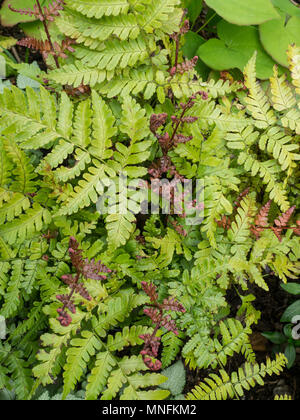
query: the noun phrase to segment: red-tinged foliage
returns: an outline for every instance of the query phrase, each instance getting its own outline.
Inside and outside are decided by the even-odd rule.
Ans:
[[[145,293],[149,296],[150,300],[152,303],[156,303],[158,299],[157,289],[155,285],[153,283],[149,283],[144,281],[140,283]]]
[[[241,203],[244,197],[245,198],[250,192],[250,187],[249,187],[245,189],[238,197],[234,203],[234,209],[237,210],[241,205]]]
[[[262,207],[259,213],[256,217],[254,223],[251,227],[251,231],[256,238],[256,239],[260,239],[261,234],[264,230],[264,228],[268,227],[268,219],[272,201],[270,200]]]
[[[74,274],[66,274],[61,277],[65,284],[67,284],[71,290],[69,295],[57,295],[56,298],[63,303],[63,307],[56,310],[60,315],[58,319],[62,326],[66,326],[70,324],[72,319],[68,313],[67,315],[66,309],[69,309],[73,314],[76,313],[76,308],[72,298],[75,292],[85,299],[89,301],[92,299],[82,282],[80,282],[81,277],[88,279],[103,280],[107,278],[104,273],[111,273],[111,270],[101,263],[101,261],[96,262],[93,260],[83,259],[83,251],[79,248],[79,244],[75,237],[70,237],[69,244],[69,254],[72,265],[77,272]]]
[[[25,47],[41,52],[45,60],[50,55],[62,58],[67,58],[66,51],[72,52],[76,51],[71,47],[71,44],[74,44],[74,40],[68,39],[62,41],[61,45],[56,42],[52,43],[48,40],[42,41],[44,40],[38,40],[32,37],[28,37],[20,40],[17,44],[21,46]]]
[[[224,215],[221,220],[216,220],[216,222],[218,226],[224,228],[222,229],[229,230],[230,228],[232,223],[230,217]]]
[[[157,358],[161,339],[155,336],[159,328],[163,327],[177,335],[178,335],[176,324],[169,314],[164,314],[164,311],[185,312],[183,305],[178,302],[172,297],[164,300],[163,303],[159,303],[158,300],[157,288],[153,283],[141,282],[142,288],[149,297],[151,302],[148,307],[144,309],[144,313],[150,318],[155,325],[154,330],[152,334],[141,335],[140,338],[144,340],[144,347],[140,353],[143,357],[144,363],[152,370],[159,370],[161,367],[161,362],[155,358]]]
[[[47,7],[45,5],[42,9],[38,1],[35,5],[33,9],[18,9],[14,8],[10,3],[8,6],[11,11],[18,13],[22,15],[27,15],[31,17],[34,16],[39,20],[43,22],[44,20],[52,21],[58,16],[60,15],[60,11],[64,9],[64,1],[60,0],[56,0]]]
[[[287,225],[290,219],[296,208],[296,206],[293,206],[273,222],[277,226],[271,228],[274,233],[281,243],[282,240],[282,238],[281,235],[283,230],[287,228]]]
[[[163,175],[168,173],[169,175],[183,180],[184,178],[177,172],[176,168],[168,154],[171,149],[182,143],[186,143],[192,140],[193,136],[187,136],[178,132],[180,127],[186,124],[191,124],[196,122],[199,118],[192,116],[186,116],[185,113],[195,105],[195,100],[199,95],[204,100],[208,99],[207,93],[203,91],[199,91],[190,97],[187,103],[180,103],[181,112],[181,116],[171,115],[172,127],[172,132],[171,134],[166,131],[159,133],[158,130],[166,124],[168,116],[166,113],[157,114],[153,114],[150,119],[150,129],[157,138],[163,154],[162,158],[151,165],[148,172],[153,179],[161,179]]]
[[[176,76],[174,75],[178,73],[182,75],[184,75],[183,74],[193,70],[197,64],[199,58],[200,57],[196,56],[191,59],[192,60],[187,60],[184,62],[180,64],[176,64],[178,65],[173,67],[169,70],[171,76]]]

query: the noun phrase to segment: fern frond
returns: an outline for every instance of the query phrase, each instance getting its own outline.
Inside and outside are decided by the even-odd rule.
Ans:
[[[76,88],[83,84],[93,87],[97,84],[100,84],[110,77],[106,70],[101,70],[97,68],[90,68],[80,61],[76,61],[74,64],[67,64],[63,66],[59,69],[54,70],[49,74],[49,78],[55,82],[64,85],[68,84],[73,86]]]
[[[111,111],[102,99],[100,99],[99,95],[94,91],[92,94],[93,118],[93,134],[91,142],[91,146],[90,150],[93,155],[102,160],[110,158],[112,155],[112,151],[108,150],[112,145],[111,139],[117,132],[117,128],[113,126],[115,123],[115,119]]]
[[[80,379],[83,374],[86,367],[91,357],[95,355],[95,353],[101,349],[102,345],[98,338],[90,331],[82,331],[80,339],[76,337],[71,340],[70,345],[67,351],[67,361],[64,367],[64,387],[63,394],[62,398],[65,399],[70,392],[74,390],[76,384]]]
[[[10,354],[6,364],[8,368],[11,373],[11,377],[14,382],[14,389],[17,395],[18,399],[22,400],[26,400],[31,390],[33,384],[33,380],[31,376],[31,371],[28,367],[28,364],[24,361],[22,353],[17,351]]]
[[[282,354],[278,354],[274,360],[267,359],[266,364],[262,363],[261,365],[247,363],[236,372],[232,372],[231,377],[222,369],[219,374],[220,375],[212,374],[185,397],[189,400],[226,400],[229,398],[238,398],[243,396],[246,390],[248,391],[257,384],[261,385],[265,384],[263,379],[266,375],[279,374],[283,369],[287,362],[285,356]]]
[[[1,314],[4,318],[8,318],[14,316],[17,312],[18,308],[22,305],[21,294],[23,275],[24,262],[21,260],[16,260],[12,262],[12,270],[9,284],[4,296],[4,303],[1,309]]]
[[[270,199],[274,200],[280,207],[282,211],[286,211],[290,206],[287,197],[287,193],[282,185],[276,177],[279,171],[276,161],[272,160],[261,162],[254,156],[249,153],[241,152],[238,159],[238,164],[243,165],[246,171],[249,171],[254,178],[257,174],[261,178],[263,183],[266,184],[266,191],[269,193]]]
[[[278,67],[274,65],[273,73],[273,77],[270,78],[270,81],[272,97],[273,107],[278,111],[283,111],[292,108],[296,103],[296,99],[294,95],[292,90],[287,81],[285,73],[280,78],[278,75]]]
[[[67,36],[76,39],[76,43],[81,43],[92,49],[97,49],[101,45],[103,41],[107,40],[110,36],[114,35],[122,41],[129,39],[136,39],[140,33],[140,28],[137,22],[136,16],[132,13],[111,17],[103,17],[100,21],[97,19],[90,19],[78,13],[74,14],[68,10],[68,13],[62,13],[60,18],[56,19],[56,23],[61,31]]]
[[[275,402],[277,399],[277,401],[279,400],[283,401],[292,400],[292,396],[287,394],[283,394],[285,395],[276,395],[274,398]]]
[[[164,334],[162,338],[163,349],[162,352],[162,357],[161,359],[163,368],[170,366],[175,359],[180,350],[180,349],[183,345],[183,333],[181,337],[181,335],[176,336],[173,332],[169,332],[165,334]]]
[[[241,322],[235,319],[230,318],[225,321],[220,322],[220,332],[222,336],[222,344],[216,338],[214,341],[215,349],[217,354],[216,357],[221,363],[224,367],[227,363],[228,356],[233,356],[234,353],[243,353],[246,351],[245,344],[249,344],[249,337],[252,331],[249,327],[244,327]],[[247,353],[249,353],[249,349],[247,349]]]
[[[250,235],[250,229],[256,209],[252,197],[248,196],[242,200],[240,207],[237,210],[237,215],[234,222],[232,223],[231,228],[228,233],[228,237],[232,243],[240,244],[246,242]]]
[[[295,131],[297,133],[295,134],[300,134],[300,121],[299,123],[300,117],[300,111],[296,109],[291,109],[281,118],[282,124],[285,127]]]
[[[13,163],[15,168],[13,170],[14,180],[9,188],[13,191],[18,191],[24,194],[27,193],[32,193],[36,191],[33,181],[36,177],[33,166],[30,164],[29,159],[26,155],[15,142],[10,136],[8,139],[2,139],[2,141],[8,157]]]
[[[0,236],[11,245],[17,242],[17,241],[22,242],[26,239],[32,237],[35,232],[42,230],[44,226],[49,224],[51,220],[51,216],[50,212],[39,205],[40,204],[35,203],[27,212],[28,213],[22,215],[17,219],[7,223],[0,227]]]
[[[132,213],[128,212],[125,214],[121,214],[117,213],[108,215],[106,219],[106,227],[108,235],[109,246],[113,250],[123,245],[127,242],[130,237],[131,233],[134,231],[135,227],[134,223],[136,219]]]
[[[278,160],[279,164],[281,165],[282,171],[286,171],[288,169],[292,169],[296,167],[296,161],[300,160],[300,155],[293,152],[299,149],[299,146],[296,144],[291,144],[292,138],[291,136],[287,136],[279,127],[273,127],[268,130],[261,137],[259,141],[259,146],[262,151],[267,151],[267,153],[272,154],[274,158]]]
[[[83,63],[91,67],[96,67],[101,70],[105,69],[108,71],[114,70],[118,67],[123,69],[129,66],[134,67],[139,62],[143,62],[151,52],[155,51],[156,45],[152,40],[148,43],[139,38],[137,40],[123,41],[121,44],[118,40],[107,41],[105,49],[100,50],[92,50],[82,47],[77,47],[75,52],[77,59],[82,60]]]
[[[247,108],[253,117],[254,119],[254,124],[259,128],[266,128],[275,124],[276,120],[275,114],[271,108],[267,95],[264,92],[259,83],[256,79],[256,54],[250,59],[250,60],[244,70],[245,82],[246,87],[249,89],[249,95],[245,100],[247,104]]]
[[[0,206],[0,224],[3,224],[5,221],[10,222],[15,218],[16,218],[22,214],[22,212],[28,210],[30,206],[30,203],[29,198],[20,193],[13,193],[10,200],[2,206]]]

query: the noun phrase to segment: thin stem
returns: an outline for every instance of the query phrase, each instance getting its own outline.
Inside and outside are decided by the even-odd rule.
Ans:
[[[39,0],[36,0],[37,5],[39,9],[40,13],[43,18],[43,24],[47,38],[48,40],[54,55],[53,54],[54,58],[57,68],[59,69],[60,67],[57,55],[52,42],[51,37],[47,24],[46,18],[44,14]]]
[[[179,118],[172,135],[170,142],[172,144],[174,140],[175,136],[176,135],[180,125],[182,123],[182,119],[187,111],[188,110],[188,106],[190,103],[190,101],[189,101],[184,108],[180,117],[181,118]]]
[[[200,28],[196,33],[198,33],[202,31],[213,19],[217,14],[218,13],[214,13]]]
[[[64,303],[62,310],[63,312],[66,309],[67,305],[70,301],[75,291],[75,286],[73,286],[70,293],[69,294],[67,300],[68,303]],[[75,283],[78,284],[79,278],[80,278],[80,274],[78,272],[76,275]]]
[[[17,63],[21,63],[21,60],[16,48],[13,46],[12,49],[13,54],[17,62]]]

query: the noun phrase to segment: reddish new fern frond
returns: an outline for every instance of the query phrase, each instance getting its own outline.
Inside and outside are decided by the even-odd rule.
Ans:
[[[73,298],[74,293],[77,293],[85,299],[89,301],[92,299],[82,282],[80,282],[80,278],[83,277],[87,279],[104,280],[107,278],[105,273],[111,273],[111,270],[101,263],[101,261],[96,262],[93,260],[83,259],[83,252],[79,247],[78,241],[72,236],[69,241],[69,254],[72,265],[77,273],[73,274],[65,274],[60,278],[69,286],[70,290],[69,295],[57,295],[56,297],[63,305],[63,307],[56,309],[59,315],[58,319],[62,326],[68,326],[73,320],[66,310],[67,308],[72,314],[76,313],[76,309]]]
[[[241,203],[244,197],[245,198],[248,194],[249,196],[250,191],[250,187],[247,188],[240,194],[239,195],[235,202],[234,201],[234,206],[235,212],[241,205]]]
[[[159,370],[163,364],[157,359],[160,345],[160,337],[156,337],[156,333],[160,327],[163,327],[177,335],[178,333],[175,321],[171,319],[170,315],[164,313],[164,311],[185,312],[183,305],[176,301],[175,298],[171,298],[165,299],[162,304],[158,302],[158,295],[156,286],[152,283],[142,282],[141,284],[143,289],[150,299],[151,303],[148,308],[144,308],[144,313],[150,318],[155,325],[153,333],[142,335],[139,337],[144,340],[144,347],[140,353],[143,357],[144,363],[152,370]]]
[[[42,10],[38,2],[35,4],[33,9],[18,9],[14,8],[10,3],[8,6],[11,11],[18,13],[22,15],[26,15],[32,17],[34,16],[39,20],[43,22],[44,20],[53,21],[55,17],[59,16],[60,14],[59,12],[64,9],[64,1],[60,0],[56,0],[47,7],[45,5],[43,9]]]
[[[296,208],[296,206],[293,206],[284,213],[277,219],[274,222],[276,226],[271,228],[275,235],[276,235],[280,242],[282,241],[282,239],[281,235],[283,230],[287,228],[287,225],[290,219]]]
[[[75,42],[70,39],[63,40],[61,45],[56,42],[52,43],[48,40],[44,40],[46,41],[36,39],[31,37],[27,37],[18,41],[18,45],[32,49],[36,51],[40,51],[46,60],[50,54],[55,57],[67,58],[66,51],[73,52],[75,51],[70,45]]]
[[[263,206],[256,218],[253,225],[251,227],[251,231],[256,238],[256,240],[260,238],[262,232],[267,229],[271,229],[281,243],[282,239],[282,232],[285,230],[291,229],[296,235],[300,235],[300,221],[296,221],[297,225],[296,227],[292,226],[287,226],[297,206],[293,206],[280,216],[274,221],[275,226],[269,226],[268,219],[272,201],[270,201],[264,206]]]
[[[270,200],[262,207],[255,219],[254,223],[251,227],[251,231],[256,238],[256,239],[260,239],[261,234],[268,225],[268,219],[272,201]]]
[[[168,116],[166,113],[157,114],[153,114],[150,119],[150,129],[157,138],[163,154],[163,157],[158,161],[153,163],[149,169],[148,172],[153,179],[160,179],[163,174],[169,173],[170,175],[183,180],[184,178],[178,173],[169,156],[168,153],[171,149],[181,143],[186,143],[192,140],[193,136],[186,136],[178,132],[182,125],[195,123],[198,119],[198,117],[190,116],[184,114],[195,105],[195,100],[199,95],[204,100],[208,99],[207,93],[203,91],[199,91],[190,97],[187,103],[180,103],[180,107],[182,111],[180,116],[171,115],[172,127],[172,133],[164,132],[161,134],[157,131],[166,124]]]
[[[197,55],[190,60],[185,60],[185,62],[178,64],[170,69],[169,72],[171,76],[173,76],[178,73],[182,75],[187,72],[192,71],[195,67],[199,59]]]

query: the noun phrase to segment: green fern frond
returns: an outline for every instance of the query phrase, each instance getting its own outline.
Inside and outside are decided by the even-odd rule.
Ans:
[[[218,339],[215,339],[214,342],[216,353],[216,358],[221,362],[222,366],[226,366],[228,358],[229,357],[233,356],[234,353],[247,353],[249,358],[249,355],[253,356],[253,350],[251,351],[248,346],[250,342],[249,337],[253,331],[248,327],[244,327],[241,322],[235,319],[230,318],[225,321],[220,322],[220,331],[222,338],[222,343],[220,343]]]
[[[246,171],[251,172],[251,176],[254,177],[257,175],[261,178],[263,183],[267,185],[266,190],[269,193],[270,199],[274,200],[280,207],[282,211],[287,211],[290,207],[287,197],[287,193],[282,184],[278,180],[276,175],[279,173],[277,162],[274,160],[270,160],[261,162],[254,156],[248,153],[242,152],[238,158],[238,164],[243,165]]]
[[[286,401],[290,400],[290,401],[292,400],[292,396],[287,394],[283,394],[285,395],[276,395],[274,398],[275,402],[276,400],[279,401],[277,400],[282,401]]]
[[[236,244],[240,244],[244,243],[249,239],[250,233],[250,227],[253,221],[256,210],[255,204],[253,198],[249,196],[242,200],[240,207],[238,208],[236,217],[234,222],[232,223],[231,228],[228,233],[228,237],[231,242]]]
[[[14,389],[17,395],[18,399],[23,400],[27,399],[32,388],[33,382],[31,375],[31,371],[28,367],[28,364],[24,361],[23,356],[21,352],[17,351],[18,352],[12,352],[9,356],[6,363],[8,369],[11,374],[11,378],[13,379],[15,388]]]
[[[264,385],[264,379],[266,375],[280,374],[287,363],[285,356],[282,354],[278,354],[274,360],[267,359],[266,364],[255,364],[245,363],[243,367],[238,370],[238,372],[233,372],[230,377],[224,370],[219,371],[219,375],[212,374],[185,397],[189,400],[226,400],[229,398],[234,398],[236,399],[243,396],[245,392],[249,390],[257,384]]]
[[[64,367],[64,389],[62,398],[65,399],[70,392],[74,390],[76,384],[80,379],[91,357],[100,350],[102,346],[99,340],[92,332],[88,331],[82,331],[80,339],[76,337],[71,340],[70,345],[67,351],[67,361]]]
[[[285,74],[279,77],[278,74],[278,69],[275,65],[273,71],[274,75],[270,79],[273,107],[278,111],[283,111],[292,108],[296,103],[296,99],[290,86],[289,85]]]
[[[139,62],[144,62],[151,52],[155,51],[156,46],[153,40],[150,40],[149,43],[145,43],[140,37],[136,40],[124,41],[121,44],[118,40],[106,41],[105,49],[99,50],[92,50],[82,47],[77,47],[75,52],[76,58],[80,60],[89,67],[96,66],[98,69],[110,71],[114,70],[118,67],[122,69],[128,67],[134,67]]]
[[[287,144],[292,142],[292,137],[287,135],[277,127],[272,127],[260,138],[259,142],[259,146],[262,151],[266,151],[270,154],[272,154],[275,159],[277,159],[283,171],[285,171],[288,169],[292,169],[296,167],[296,161],[300,160],[300,155],[293,152],[299,149],[299,146],[296,144]]]
[[[10,246],[18,241],[21,242],[33,236],[35,232],[39,232],[46,226],[50,223],[51,219],[51,213],[47,210],[36,203],[24,214],[23,214],[18,218],[0,227],[0,235]]]
[[[248,111],[250,112],[254,119],[254,124],[259,128],[266,128],[273,125],[276,121],[275,115],[271,107],[267,96],[264,92],[259,83],[256,79],[256,55],[255,53],[245,68],[244,72],[245,80],[245,84],[249,91],[249,95],[246,99],[247,107]]]
[[[300,111],[296,109],[291,109],[281,118],[282,124],[285,127],[295,131],[297,133],[295,134],[300,134],[300,122],[299,124],[300,116]]]

